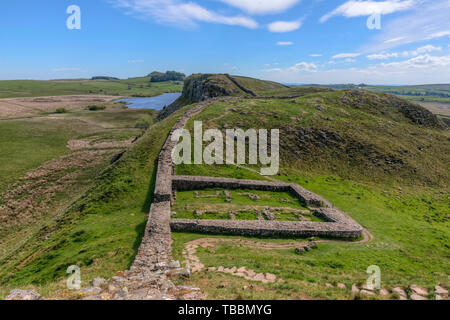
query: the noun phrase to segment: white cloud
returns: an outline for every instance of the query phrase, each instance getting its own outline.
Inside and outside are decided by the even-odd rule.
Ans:
[[[246,11],[251,14],[270,14],[282,12],[290,8],[301,1],[299,0],[220,0],[223,2],[240,9]]]
[[[331,58],[333,59],[337,59],[350,58],[354,58],[359,56],[361,54],[357,53],[342,53],[335,55]]]
[[[413,84],[421,84],[444,83],[448,82],[448,74],[450,74],[450,55],[444,56],[432,56],[428,54],[424,54],[416,57],[401,61],[388,63],[381,63],[369,66],[365,68],[350,68],[332,69],[315,72],[303,73],[299,73],[288,69],[270,73],[270,80],[288,83],[320,83],[324,84],[331,83],[356,83],[379,84],[396,84],[400,85]]]
[[[391,58],[398,58],[399,55],[396,53],[382,53],[378,54],[372,54],[367,56],[368,59],[371,60],[383,60]]]
[[[429,39],[434,39],[443,37],[448,36],[450,36],[450,30],[445,30],[447,31],[442,31],[431,34],[428,38]]]
[[[321,54],[310,54],[311,57],[320,57],[323,55]]]
[[[178,0],[112,0],[116,7],[127,9],[127,14],[132,14],[144,19],[155,19],[156,23],[171,24],[183,27],[190,27],[194,26],[199,22],[205,22],[229,25],[236,26],[240,26],[253,29],[258,27],[258,23],[249,17],[241,16],[225,16],[206,9],[199,5],[193,2],[185,2]]]
[[[268,26],[269,31],[274,32],[281,33],[294,31],[300,28],[302,24],[300,21],[275,21],[277,22],[270,23]]]
[[[261,71],[268,72],[280,72],[284,71],[280,68],[272,68],[270,69],[264,69]]]
[[[293,42],[289,41],[281,41],[277,42],[277,45],[280,46],[289,46],[294,44]]]
[[[372,41],[359,50],[367,53],[380,51],[389,49],[403,45],[427,40],[441,38],[450,35],[450,21],[449,17],[450,7],[450,0],[416,0],[416,4],[411,11],[400,16],[390,19],[383,19],[382,28],[371,40]]]
[[[388,39],[383,42],[385,43],[392,43],[400,41],[404,39],[404,37],[396,37],[398,38]]]
[[[431,45],[427,45],[420,47],[415,50],[411,51],[404,51],[400,53],[395,52],[391,53],[385,53],[373,54],[366,56],[370,60],[387,60],[385,59],[404,57],[404,58],[413,57],[426,53],[430,53],[436,51],[441,51],[443,47],[438,47]]]
[[[128,60],[128,63],[144,63],[144,60]]]
[[[399,11],[407,10],[412,8],[416,1],[410,0],[406,0],[402,1],[398,0],[378,1],[356,1],[352,0],[346,2],[329,13],[321,17],[320,22],[324,22],[334,16],[343,16],[349,18],[363,16],[369,16],[376,13],[381,14],[390,14]]]
[[[300,62],[286,69],[277,68],[267,69],[262,70],[265,72],[271,72],[286,73],[284,72],[291,73],[298,73],[302,71],[307,72],[317,72],[317,70],[318,66],[316,64],[312,63],[304,62]]]

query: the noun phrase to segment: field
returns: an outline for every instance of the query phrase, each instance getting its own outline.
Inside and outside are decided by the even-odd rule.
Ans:
[[[72,95],[85,95],[90,94],[119,96],[130,97],[150,97],[169,92],[180,92],[183,87],[183,82],[167,82],[149,83],[149,77],[143,77],[139,78],[132,78],[125,80],[89,80],[85,79],[73,80],[62,80],[42,81],[24,80],[0,81],[0,98],[33,97],[51,96]]]

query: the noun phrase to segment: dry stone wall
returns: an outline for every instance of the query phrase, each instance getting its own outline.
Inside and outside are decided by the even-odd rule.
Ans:
[[[237,189],[248,189],[269,191],[282,192],[289,192],[300,199],[304,203],[309,206],[318,207],[331,207],[331,204],[327,200],[296,184],[290,183],[277,182],[258,180],[246,180],[227,178],[206,177],[194,176],[174,176],[172,179],[173,188],[177,190],[190,190],[210,188]]]
[[[174,126],[171,130],[169,136],[164,145],[159,156],[155,186],[154,197],[154,202],[151,207],[144,237],[133,264],[130,270],[164,270],[169,268],[171,259],[171,248],[170,213],[172,189],[172,175],[174,170],[174,166],[172,160],[172,152],[177,143],[176,141],[172,141],[171,137],[175,130],[184,128],[190,118],[199,113],[210,104],[220,100],[229,99],[231,98],[216,98],[201,103],[189,110],[179,118]]]

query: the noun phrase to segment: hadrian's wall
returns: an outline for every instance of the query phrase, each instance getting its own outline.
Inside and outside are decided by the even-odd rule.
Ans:
[[[172,176],[174,168],[171,156],[173,150],[177,143],[176,141],[171,141],[171,137],[174,131],[185,127],[189,119],[200,112],[210,104],[222,99],[230,99],[228,98],[217,98],[202,102],[188,111],[179,118],[170,133],[162,149],[158,159],[157,173],[155,185],[154,198],[154,202],[151,206],[144,237],[139,248],[131,269],[133,271],[163,270],[167,268],[171,259],[171,245],[172,243],[170,225],[170,202],[172,190]]]

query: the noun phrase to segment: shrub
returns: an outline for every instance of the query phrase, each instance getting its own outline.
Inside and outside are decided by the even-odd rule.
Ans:
[[[152,118],[148,116],[146,116],[139,119],[135,122],[135,128],[146,130],[151,126],[152,122]]]
[[[65,113],[67,113],[67,110],[64,108],[57,108],[55,112],[56,113],[60,114]]]
[[[85,109],[92,111],[97,111],[106,109],[106,107],[102,105],[103,106],[92,105],[90,106],[89,106]]]

